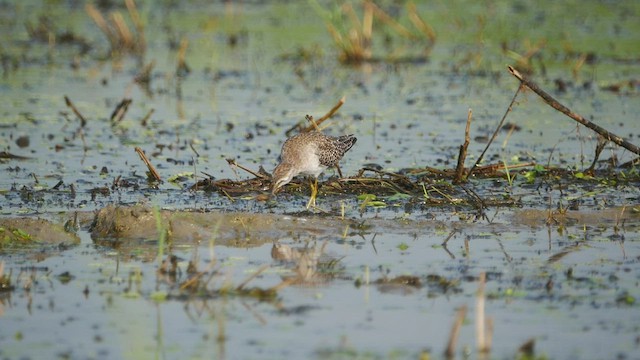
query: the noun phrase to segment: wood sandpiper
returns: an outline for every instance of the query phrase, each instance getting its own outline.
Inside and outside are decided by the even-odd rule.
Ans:
[[[314,207],[318,189],[317,178],[324,170],[330,167],[336,167],[340,176],[342,177],[338,164],[344,155],[355,143],[357,138],[352,135],[345,135],[337,137],[328,136],[319,131],[311,131],[292,136],[285,141],[282,147],[280,158],[280,162],[275,168],[272,175],[272,194],[274,194],[283,186],[287,184],[296,176],[300,174],[311,175],[314,180],[310,182],[311,192],[311,197],[306,208]]]

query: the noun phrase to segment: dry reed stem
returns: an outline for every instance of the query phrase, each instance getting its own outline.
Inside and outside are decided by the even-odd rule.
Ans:
[[[150,176],[151,177],[157,181],[160,182],[162,181],[160,176],[145,154],[143,150],[139,147],[135,147],[135,150],[138,154],[149,170]]]
[[[311,124],[306,127],[302,127],[301,123],[296,123],[293,127],[289,128],[285,133],[288,138],[294,130],[299,129],[299,133],[309,132],[314,130],[318,130],[318,126],[323,122],[333,116],[346,101],[346,97],[344,95],[328,112],[317,120],[314,119]]]
[[[64,97],[66,105],[73,111],[76,116],[80,119],[81,123],[81,127],[83,127],[85,126],[87,122],[85,118],[79,111],[68,97],[65,95]]]
[[[597,143],[596,145],[594,158],[590,167],[584,172],[588,174],[593,174],[594,172],[595,167],[600,156],[605,147],[608,143],[608,142],[605,138],[600,135],[598,135]]]
[[[104,33],[111,45],[113,49],[117,43],[116,38],[111,29],[102,15],[92,4],[88,4],[85,6],[85,10],[92,19],[96,24],[100,30]]]
[[[111,14],[112,21],[118,34],[120,40],[120,44],[125,48],[130,49],[134,49],[134,44],[133,37],[124,18],[120,12],[115,12]]]
[[[186,63],[186,54],[188,47],[189,43],[188,39],[183,37],[180,42],[180,44],[177,55],[177,60],[178,58],[177,65],[177,71],[179,74],[182,73],[186,73],[190,72],[189,67]]]
[[[229,165],[233,167],[237,167],[249,173],[254,176],[254,177],[263,179],[267,179],[267,176],[263,174],[255,172],[250,169],[239,164],[235,161],[235,159],[228,158],[226,160]]]
[[[307,114],[305,117],[306,120],[310,122],[313,129],[314,130],[320,132],[321,130],[318,126],[317,122],[314,120],[312,116]]]
[[[371,43],[373,28],[373,10],[369,3],[364,3],[364,10],[362,24],[362,32],[363,40],[367,47],[370,52]],[[372,55],[369,53],[369,57]]]
[[[142,127],[146,127],[148,125],[148,121],[152,115],[155,111],[155,109],[151,108],[148,112],[143,118],[141,121],[141,125]]]
[[[320,124],[335,114],[341,106],[345,103],[347,97],[343,96],[336,104],[333,108],[329,110],[326,114],[317,120],[316,121],[318,125]]]
[[[345,63],[358,63],[371,60],[373,54],[372,47],[373,23],[375,17],[382,23],[388,26],[401,36],[411,39],[416,39],[421,36],[412,32],[394,19],[372,1],[367,0],[362,2],[362,6],[363,12],[362,19],[359,18],[351,3],[346,3],[341,6],[340,10],[347,18],[351,26],[342,33],[333,25],[327,22],[326,26],[333,39],[342,51],[340,60]],[[418,31],[429,41],[431,47],[435,42],[436,36],[433,30],[418,14],[414,4],[408,4],[409,18]]]
[[[509,127],[508,131],[502,143],[502,147],[503,149],[506,148],[507,144],[508,144],[509,140],[513,134],[516,130],[516,126],[512,126],[510,127]]]
[[[464,175],[465,169],[464,164],[466,157],[468,146],[470,142],[470,126],[472,118],[472,111],[473,110],[469,109],[465,131],[465,139],[464,143],[460,147],[454,180],[453,181],[454,184],[458,184],[463,182],[467,179]]]
[[[330,34],[333,38],[336,43],[342,48],[345,49],[346,45],[344,40],[342,36],[336,28],[332,24],[328,23],[326,23],[327,28]]]
[[[413,2],[407,4],[410,20],[418,30],[422,33],[430,40],[431,44],[435,43],[437,37],[435,32],[432,27],[427,24],[418,14],[416,6]]]
[[[125,3],[130,15],[136,29],[138,40],[138,45],[140,50],[145,49],[144,27],[139,14],[134,0],[125,0]]]
[[[132,0],[125,0],[129,15],[134,25],[136,31],[135,34],[131,31],[123,15],[117,11],[110,13],[110,22],[91,4],[85,5],[85,10],[92,19],[107,38],[110,44],[112,53],[116,53],[125,50],[141,55],[145,50],[144,27],[134,1]]]
[[[125,98],[118,104],[112,113],[110,117],[110,120],[112,124],[116,124],[122,121],[125,115],[128,110],[129,105],[132,103],[132,99],[127,99]]]
[[[360,32],[363,28],[362,24],[356,14],[351,3],[344,3],[341,9],[343,13],[345,13],[353,24],[352,29],[353,30]]]
[[[508,107],[490,139],[485,148],[480,155],[474,165],[470,169],[467,175],[468,179],[476,169],[481,161],[482,161],[486,152],[492,143],[495,139],[498,133],[502,127],[507,116],[512,110],[513,106],[518,95],[522,89],[524,85],[520,84],[513,97]]]
[[[406,28],[392,18],[385,12],[372,2],[370,1],[366,1],[366,4],[371,7],[374,15],[380,20],[384,23],[388,25],[401,35],[402,35],[408,38],[416,38],[416,36]]]
[[[152,61],[143,66],[140,72],[136,75],[134,80],[139,83],[142,84],[147,85],[150,83],[151,79],[151,75],[152,71],[155,66],[155,60],[152,60]]]
[[[577,78],[580,70],[585,63],[587,59],[587,54],[583,54],[585,53],[581,54],[575,65],[572,67],[572,71],[574,78]]]

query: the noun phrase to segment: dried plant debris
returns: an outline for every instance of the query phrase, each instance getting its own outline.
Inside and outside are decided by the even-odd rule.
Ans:
[[[359,200],[367,202],[365,206],[385,205],[381,202],[372,202],[384,198],[388,201],[397,202],[401,200],[409,203],[418,201],[422,204],[436,206],[441,205],[470,206],[476,208],[485,208],[489,206],[521,206],[521,199],[508,191],[497,192],[491,191],[491,183],[474,181],[455,185],[456,169],[447,169],[443,170],[430,167],[404,169],[397,172],[383,171],[373,167],[364,167],[352,176],[343,178],[331,177],[320,183],[318,192],[321,197],[336,196],[357,195]],[[634,185],[640,182],[640,174],[630,171],[622,173],[611,170],[593,170],[589,172],[539,165],[533,162],[509,165],[499,163],[476,167],[472,180],[491,180],[517,187],[542,188],[573,187],[577,190],[583,187],[591,188],[600,184]],[[243,196],[254,196],[258,200],[268,200],[272,198],[267,193],[271,185],[270,177],[261,169],[257,177],[240,180],[207,178],[199,181],[189,188],[193,191],[216,192],[231,199]],[[309,189],[307,181],[300,177],[293,180],[287,187],[282,189],[281,194],[297,194],[306,196]]]

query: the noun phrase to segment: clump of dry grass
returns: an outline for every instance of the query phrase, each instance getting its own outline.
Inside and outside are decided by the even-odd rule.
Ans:
[[[133,23],[134,31],[131,30],[123,14],[119,11],[112,11],[107,18],[91,4],[87,4],[85,8],[87,13],[106,36],[110,44],[112,56],[118,56],[127,53],[142,57],[146,49],[146,43],[144,33],[144,28],[134,0],[125,0],[125,2],[130,20]]]
[[[416,61],[425,60],[436,42],[436,34],[432,27],[421,18],[413,2],[407,4],[406,9],[409,19],[413,26],[411,31],[373,2],[368,0],[363,1],[357,9],[349,2],[345,2],[339,7],[338,11],[333,13],[319,5],[315,0],[309,1],[316,11],[323,19],[329,32],[340,51],[339,60],[346,64],[359,64],[365,62],[377,61],[381,58],[375,56],[373,50],[373,31],[380,32],[384,26],[411,42],[411,49],[423,45],[423,55],[411,58],[403,57],[396,53],[401,49],[393,49],[389,55],[382,58],[386,61]]]

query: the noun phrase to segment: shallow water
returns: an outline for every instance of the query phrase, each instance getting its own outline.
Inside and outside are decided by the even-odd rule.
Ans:
[[[485,7],[474,3],[420,4],[421,15],[435,27],[439,38],[427,62],[378,62],[359,67],[341,65],[321,19],[304,3],[207,4],[198,1],[176,4],[137,4],[147,28],[145,62],[156,61],[148,92],[133,81],[140,68],[135,58],[108,59],[108,41],[82,9],[71,3],[31,2],[1,5],[3,75],[0,79],[0,149],[29,160],[1,160],[0,211],[3,217],[38,216],[61,224],[81,210],[80,245],[2,250],[2,262],[16,289],[0,293],[0,358],[136,358],[141,357],[314,358],[416,358],[422,351],[441,358],[458,308],[468,306],[467,320],[462,327],[456,355],[476,354],[474,315],[479,273],[487,272],[486,316],[493,319],[494,336],[490,358],[513,358],[521,344],[534,337],[536,355],[556,359],[632,357],[639,351],[638,267],[638,184],[620,179],[615,186],[604,181],[523,180],[474,180],[469,186],[483,197],[508,196],[520,199],[522,208],[486,208],[487,218],[476,218],[476,208],[411,206],[384,197],[385,208],[363,207],[355,196],[318,198],[318,205],[330,215],[304,213],[305,196],[281,193],[276,204],[185,190],[206,173],[219,178],[243,179],[250,176],[227,165],[227,157],[255,170],[274,168],[285,131],[309,114],[319,118],[344,95],[347,100],[326,130],[330,134],[354,133],[359,141],[340,164],[344,175],[352,176],[365,165],[376,164],[389,171],[428,166],[445,169],[454,168],[469,108],[474,112],[467,166],[479,155],[505,111],[519,83],[505,69],[542,39],[547,43],[535,59],[533,79],[568,107],[636,144],[640,135],[638,83],[612,93],[603,87],[632,80],[638,75],[638,6],[634,1],[615,4],[583,3],[578,6],[550,3],[535,9],[524,3],[496,3]],[[92,212],[109,204],[128,205],[142,203],[172,209],[238,212],[239,220],[250,214],[268,213],[284,222],[294,217],[300,227],[266,242],[210,245],[209,238],[177,241],[171,249],[183,274],[172,280],[157,273],[157,237],[140,239],[116,246],[92,237],[88,231]],[[485,163],[536,163],[581,171],[591,163],[597,138],[526,91],[506,120],[523,128],[509,136],[503,131],[489,150]],[[265,265],[270,266],[246,285],[269,289],[294,273],[292,264],[271,259],[272,240],[297,248],[326,245],[320,262],[339,261],[321,280],[282,288],[273,302],[242,296],[220,296],[215,290],[226,283],[238,284]],[[23,24],[45,14],[55,20],[57,33],[67,30],[85,37],[92,47],[85,56],[76,45],[31,40]],[[208,296],[185,297],[177,285],[185,281],[189,258],[203,271],[216,259]],[[165,180],[182,173],[185,179],[150,186],[134,146],[142,147]],[[189,40],[186,60],[192,72],[181,78],[176,75],[176,45],[182,37]],[[134,100],[121,123],[111,125],[110,114],[123,97]],[[600,159],[616,157],[620,164],[635,158],[627,151],[609,144]],[[404,275],[419,278],[421,288],[375,282]],[[412,45],[388,29],[395,49],[415,57]],[[88,120],[83,128],[63,100],[66,94]],[[101,193],[119,176],[133,185]],[[594,54],[596,59],[578,67],[581,55]],[[377,56],[385,54],[382,37],[376,37]],[[313,54],[308,61],[296,57],[301,51]],[[153,109],[147,127],[140,122]],[[103,12],[127,10],[121,5]],[[556,79],[568,85],[562,93]],[[386,4],[389,12],[405,11]],[[548,227],[548,211],[556,212]],[[243,236],[241,220],[235,232]],[[339,217],[344,203],[346,221]]]
[[[437,357],[444,349],[457,307],[467,306],[469,323],[461,327],[460,346],[475,349],[474,324],[477,275],[483,271],[488,273],[486,315],[494,320],[493,354],[499,357],[513,357],[518,345],[535,337],[537,353],[559,358],[600,358],[637,351],[637,305],[624,303],[623,294],[637,294],[639,244],[635,240],[611,241],[612,232],[589,228],[585,234],[556,234],[552,229],[505,224],[477,225],[455,222],[399,222],[395,225],[383,224],[357,233],[338,228],[318,238],[303,232],[281,237],[280,244],[301,248],[327,242],[323,257],[340,260],[330,275],[281,289],[276,300],[263,302],[250,297],[218,296],[174,296],[180,293],[169,277],[156,274],[157,263],[151,262],[156,245],[141,245],[130,251],[98,247],[86,232],[81,232],[82,244],[33,264],[33,255],[13,254],[4,258],[13,270],[18,288],[3,301],[2,356],[10,358],[18,356],[41,357],[52,352],[61,357],[136,357],[142,355],[204,357],[213,353],[232,358],[299,358],[345,352],[353,357],[414,357],[425,350]],[[215,246],[216,274],[208,287],[212,290],[228,282],[238,284],[264,265],[270,267],[248,285],[269,288],[281,282],[282,277],[294,274],[288,265],[271,259],[271,243],[247,248]],[[173,254],[180,258],[177,284],[186,280],[186,262],[194,257],[203,271],[212,260],[209,245],[175,244]],[[423,286],[419,287],[375,283],[379,280],[401,275],[417,275]],[[441,245],[451,229],[458,227],[460,233],[449,240],[446,249]],[[637,226],[620,233],[624,236],[635,237]],[[68,273],[73,277],[67,284],[58,276]],[[592,343],[608,343],[607,347],[588,347]],[[451,281],[445,288],[436,276]],[[21,288],[31,278],[29,291]],[[51,327],[63,329],[52,334]]]

